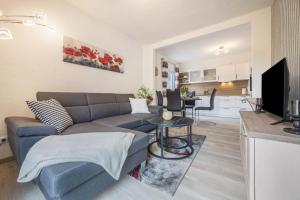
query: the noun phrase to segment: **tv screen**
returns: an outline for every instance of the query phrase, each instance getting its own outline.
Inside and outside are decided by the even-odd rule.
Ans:
[[[288,107],[289,79],[289,74],[286,59],[284,58],[268,70],[262,74],[262,100],[263,104],[262,109],[276,115],[281,117],[286,120],[287,115],[286,117]]]

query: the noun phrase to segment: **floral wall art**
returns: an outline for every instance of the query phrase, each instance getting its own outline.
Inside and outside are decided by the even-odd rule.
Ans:
[[[103,49],[100,49],[88,44],[81,42],[70,37],[64,36],[63,49],[63,61],[66,62],[82,65],[95,68],[107,70],[115,72],[124,73],[124,61],[123,57],[113,53],[107,51]]]

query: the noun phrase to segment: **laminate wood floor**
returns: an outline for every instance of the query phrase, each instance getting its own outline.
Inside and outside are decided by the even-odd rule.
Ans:
[[[235,119],[221,118],[207,118],[200,118],[200,120],[206,120],[216,122],[216,126],[207,126],[201,122],[199,127],[196,123],[193,129],[193,133],[197,134],[206,135],[207,137],[203,145],[174,196],[172,198],[167,194],[139,182],[129,176],[125,177],[117,183],[113,185],[95,199],[100,200],[166,200],[183,200],[187,199],[192,200],[245,200],[244,182],[240,155],[239,140],[239,120]],[[0,200],[45,200],[38,187],[32,183],[22,184],[16,183],[16,179],[18,172],[18,168],[15,162],[11,161],[0,165]],[[169,131],[176,135],[182,134],[186,129],[172,129]]]

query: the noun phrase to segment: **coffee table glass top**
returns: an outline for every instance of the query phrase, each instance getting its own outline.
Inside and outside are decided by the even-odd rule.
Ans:
[[[189,126],[193,124],[194,120],[190,118],[177,116],[175,116],[170,120],[166,120],[161,117],[156,117],[146,120],[150,123],[159,126],[160,128],[167,127],[178,127]]]

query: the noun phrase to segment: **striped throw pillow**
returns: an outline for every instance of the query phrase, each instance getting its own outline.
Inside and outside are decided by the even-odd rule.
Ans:
[[[72,119],[65,109],[58,101],[54,99],[49,99],[51,100],[41,101],[26,101],[27,104],[30,109],[36,116],[41,122],[54,127],[57,129],[58,133],[60,133],[68,127],[74,124]]]

